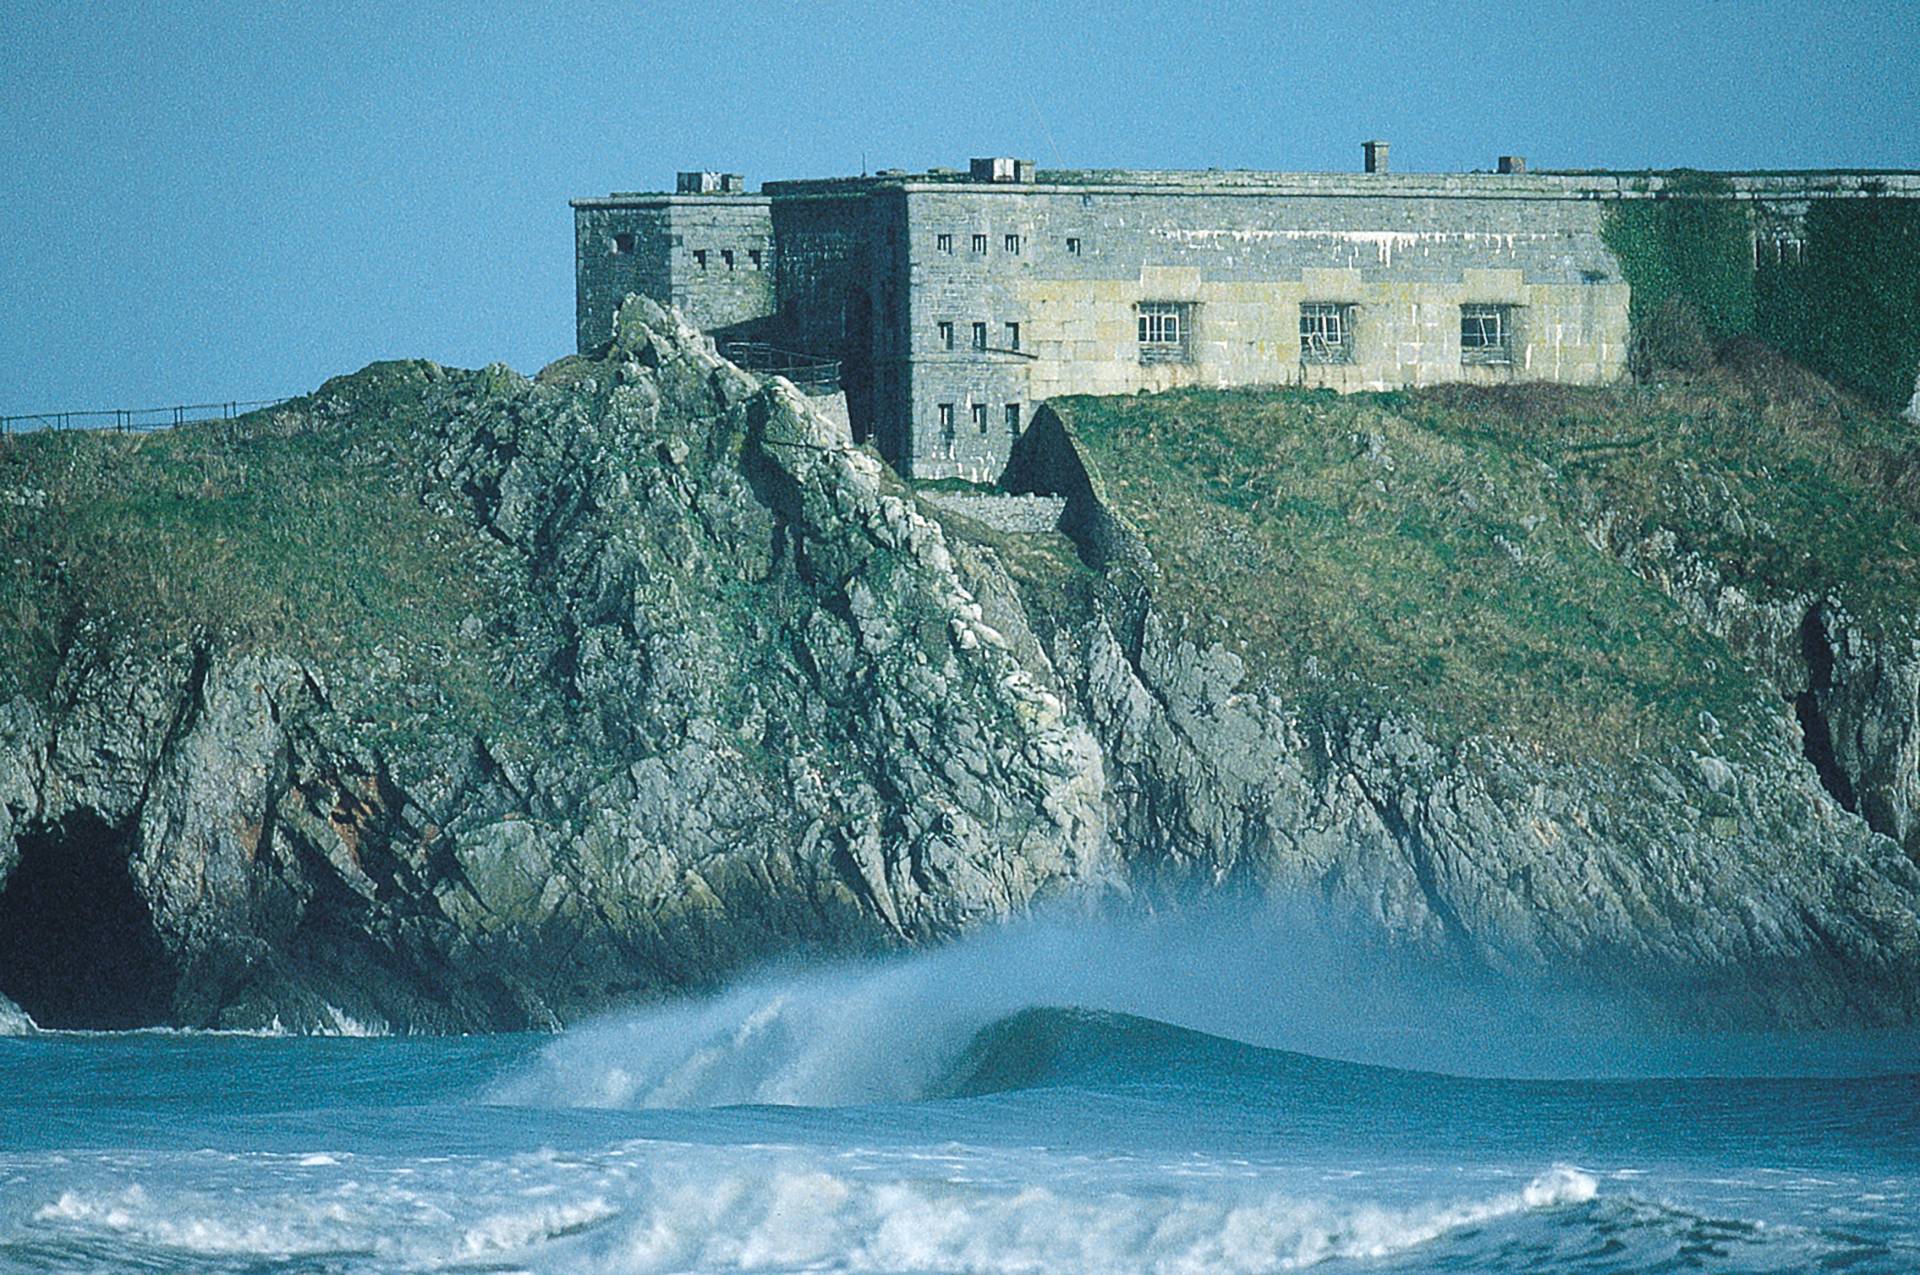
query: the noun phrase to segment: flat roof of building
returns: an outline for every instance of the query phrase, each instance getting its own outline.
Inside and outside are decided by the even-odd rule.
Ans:
[[[675,206],[707,207],[733,205],[744,206],[765,205],[770,197],[766,194],[744,193],[614,192],[606,196],[573,198],[568,202],[574,208],[653,208]]]
[[[1469,172],[1285,172],[1250,170],[1039,169],[1030,182],[979,180],[960,170],[935,169],[924,172],[884,171],[870,175],[770,181],[753,194],[680,194],[660,192],[622,192],[570,201],[575,208],[734,204],[751,205],[782,197],[842,197],[883,190],[1021,194],[1065,192],[1243,194],[1315,196],[1595,199],[1652,197],[1709,182],[1722,183],[1734,196],[1749,198],[1799,198],[1885,194],[1920,198],[1920,171],[1856,169],[1723,171],[1689,170],[1531,170],[1523,173]]]

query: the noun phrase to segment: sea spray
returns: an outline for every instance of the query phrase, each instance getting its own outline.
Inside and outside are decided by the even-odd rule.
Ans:
[[[684,1108],[756,1103],[822,1106],[911,1101],[944,1093],[956,1066],[985,1028],[1035,1007],[1076,1007],[1138,1016],[1257,1045],[1397,1067],[1475,1075],[1738,1073],[1821,1061],[1822,1041],[1796,1051],[1777,1036],[1747,1042],[1636,1032],[1610,1007],[1540,986],[1463,975],[1370,945],[1359,930],[1311,907],[1300,907],[1128,922],[1053,919],[1011,926],[930,951],[808,968],[773,969],[717,993],[616,1013],[567,1031],[528,1070],[503,1080],[488,1096],[511,1104]],[[1867,1069],[1915,1056],[1911,1033],[1832,1049],[1823,1070]]]
[[[530,1072],[502,1083],[491,1095],[502,1102],[621,1107],[693,1107],[751,1103],[827,1106],[916,1100],[934,1093],[982,1028],[1036,1006],[1081,1007],[1149,1017],[1251,1041],[1282,1045],[1348,1025],[1356,1043],[1382,1022],[1410,1022],[1419,999],[1408,979],[1393,980],[1386,961],[1357,944],[1336,959],[1335,932],[1321,917],[1224,914],[1156,924],[1054,920],[1010,927],[932,951],[814,968],[772,971],[709,997],[686,999],[609,1016],[562,1035]]]
[[[0,997],[0,1036],[17,1036],[29,1034],[37,1030],[30,1016],[5,997]]]

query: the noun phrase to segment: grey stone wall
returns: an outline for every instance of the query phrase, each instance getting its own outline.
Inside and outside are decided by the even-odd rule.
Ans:
[[[1035,182],[977,183],[956,172],[769,183],[762,195],[624,196],[575,201],[579,340],[583,351],[603,340],[619,299],[632,290],[675,305],[707,331],[754,322],[768,338],[799,352],[841,360],[852,430],[910,476],[995,480],[1039,404],[1060,394],[1123,393],[1182,385],[1304,384],[1350,390],[1462,380],[1602,383],[1624,374],[1628,289],[1599,233],[1604,209],[1614,200],[1660,197],[1668,180],[1658,173],[1312,174],[1042,170]],[[1756,260],[1799,252],[1800,221],[1811,198],[1920,191],[1920,175],[1859,173],[1724,174],[1728,191],[1754,208]],[[1330,364],[1302,357],[1298,312],[1310,300],[1352,305],[1352,357]],[[1179,358],[1143,359],[1134,334],[1139,305],[1157,300],[1185,304],[1190,322]],[[1504,306],[1513,334],[1509,356],[1486,363],[1463,357],[1459,314],[1464,304]],[[634,236],[633,253],[610,251],[619,234]]]
[[[668,210],[663,206],[644,207],[576,206],[576,349],[587,354],[610,339],[613,319],[621,300],[630,293],[662,300],[672,295],[668,259],[671,236],[668,225]],[[631,247],[622,252],[618,245],[630,242]]]
[[[1038,400],[1063,392],[1117,393],[1181,384],[1316,383],[1356,389],[1448,379],[1608,379],[1624,368],[1625,294],[1618,267],[1599,236],[1601,203],[1558,198],[1278,194],[1257,188],[1215,190],[929,186],[908,190],[910,321],[905,466],[912,475],[993,480],[1004,465],[1015,433],[1007,424],[1010,405],[1025,424]],[[1458,348],[1458,299],[1504,303],[1554,329],[1534,334],[1566,356],[1549,366],[1522,358],[1488,369],[1463,369]],[[1360,302],[1356,359],[1348,367],[1302,368],[1298,343],[1298,301]],[[1143,369],[1132,330],[1136,303],[1157,300],[1187,303],[1192,326],[1185,365]],[[1392,290],[1385,285],[1441,285],[1459,294]],[[1527,290],[1553,284],[1569,290],[1549,296]],[[1290,295],[1252,286],[1299,284]],[[954,429],[942,428],[945,405],[951,405]],[[985,349],[977,347],[978,323],[985,323]],[[953,324],[949,350],[942,323]]]
[[[768,201],[759,196],[639,196],[574,201],[576,232],[576,347],[584,353],[607,341],[614,315],[626,294],[638,294],[678,307],[691,324],[711,332],[770,317],[776,309],[775,273],[777,264]]]
[[[924,501],[940,510],[966,518],[999,531],[1016,534],[1042,534],[1058,530],[1067,501],[1065,497],[1055,495],[940,492],[929,491],[921,494]]]
[[[869,319],[871,266],[867,250],[871,210],[865,193],[841,198],[825,197],[778,201],[772,211],[773,234],[779,247],[776,281],[779,304],[779,331],[800,352],[841,358],[850,338]]]
[[[671,301],[691,324],[709,332],[764,320],[775,313],[777,260],[769,206],[765,200],[715,199],[704,197],[678,201],[671,207],[669,261]]]
[[[1030,309],[1013,286],[1053,255],[1038,243],[1048,227],[1050,197],[1026,192],[1010,198],[995,192],[945,190],[909,195],[905,228],[910,242],[904,387],[906,392],[902,453],[909,474],[931,477],[958,476],[984,482],[998,478],[1016,432],[1007,425],[1009,405],[1017,411],[1021,430],[1031,416],[1030,353],[1018,348],[1006,325],[1021,324],[1024,346]],[[951,408],[952,430],[941,426],[941,406]],[[984,349],[978,348],[975,324],[984,324]],[[943,335],[942,323],[952,324],[952,349]],[[1008,249],[1008,235],[1017,236],[1018,251]]]
[[[800,353],[840,360],[854,438],[874,442],[891,463],[907,472],[899,426],[908,399],[902,368],[905,353],[908,241],[904,231],[904,200],[895,189],[857,189],[774,199],[773,230],[779,253],[777,341]]]

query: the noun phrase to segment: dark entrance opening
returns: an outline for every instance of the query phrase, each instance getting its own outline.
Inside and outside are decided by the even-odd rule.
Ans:
[[[1832,797],[1848,812],[1857,812],[1856,798],[1849,778],[1837,759],[1828,720],[1822,712],[1817,693],[1811,690],[1800,693],[1794,700],[1794,707],[1803,735],[1803,753],[1815,769],[1820,781]]]
[[[1820,608],[1816,606],[1807,612],[1800,627],[1802,654],[1808,673],[1808,688],[1794,698],[1794,708],[1803,733],[1803,753],[1816,770],[1822,784],[1846,811],[1856,812],[1856,797],[1849,778],[1837,759],[1823,698],[1833,687],[1834,652],[1828,638]]]
[[[865,443],[872,437],[875,411],[874,392],[874,345],[875,329],[879,321],[872,298],[865,289],[854,286],[848,289],[845,300],[844,342],[841,360],[841,385],[846,395],[851,429],[855,443]]]
[[[31,829],[18,839],[19,860],[0,890],[0,992],[27,1012],[40,1027],[51,1029],[123,1029],[167,1023],[178,973],[155,928],[147,905],[137,894],[128,869],[129,832],[78,813],[57,826]]]

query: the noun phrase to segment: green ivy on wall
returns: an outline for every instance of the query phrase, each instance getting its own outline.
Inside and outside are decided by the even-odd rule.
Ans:
[[[1754,330],[1755,296],[1752,263],[1752,226],[1748,207],[1729,198],[1726,180],[1714,174],[1679,172],[1667,175],[1656,198],[1621,201],[1607,210],[1602,236],[1618,258],[1631,292],[1630,317],[1638,360],[1643,364],[1660,353],[1649,347],[1661,323],[1672,321],[1677,302],[1692,312],[1711,334],[1723,337]]]
[[[1878,405],[1897,411],[1910,402],[1920,364],[1920,201],[1879,197],[1817,200],[1809,209],[1803,248],[1798,260],[1763,261],[1756,275],[1758,335],[1830,379],[1863,394]]]
[[[1631,288],[1632,358],[1637,371],[1689,364],[1689,340],[1754,333],[1830,379],[1895,412],[1909,403],[1920,366],[1920,201],[1882,197],[1816,199],[1807,215],[1804,245],[1797,259],[1754,263],[1750,206],[1731,198],[1727,180],[1711,173],[1668,173],[1656,198],[1619,201],[1606,211],[1602,233]]]

